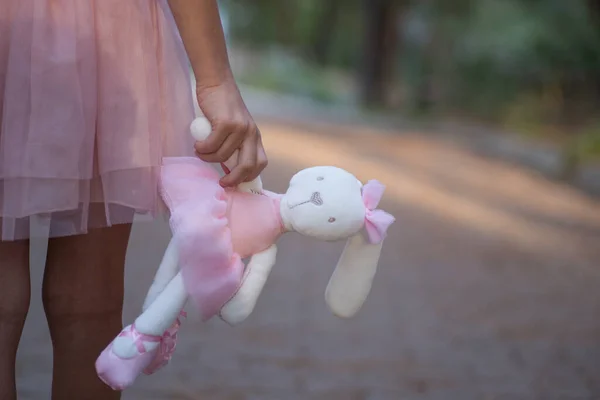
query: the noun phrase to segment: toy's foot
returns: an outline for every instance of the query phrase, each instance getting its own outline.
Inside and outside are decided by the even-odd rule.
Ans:
[[[114,390],[123,390],[132,385],[135,380],[139,375],[152,361],[155,357],[159,347],[149,351],[145,348],[143,342],[154,343],[159,343],[162,338],[158,336],[145,335],[138,331],[133,324],[123,330],[117,338],[122,337],[130,338],[133,342],[137,349],[137,353],[131,357],[127,358],[123,358],[117,355],[113,350],[114,341],[101,353],[96,362],[96,370],[100,379]]]
[[[142,371],[147,375],[151,375],[168,364],[175,350],[177,342],[177,334],[181,324],[180,318],[177,318],[176,322],[163,334],[158,350],[155,357],[150,364]],[[180,314],[181,318],[185,318],[187,315],[183,310]]]

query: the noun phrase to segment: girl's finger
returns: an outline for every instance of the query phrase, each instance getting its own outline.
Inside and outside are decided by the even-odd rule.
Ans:
[[[257,147],[257,157],[256,164],[252,171],[248,175],[245,180],[247,182],[251,181],[257,178],[262,172],[268,164],[268,160],[263,146],[261,141],[259,139]]]
[[[213,163],[223,163],[230,159],[233,154],[241,145],[244,137],[243,134],[238,133],[234,133],[229,135],[222,144],[215,152],[211,153],[201,153],[196,150],[197,154],[199,158],[206,162]]]
[[[222,146],[225,141],[234,131],[228,128],[231,128],[225,124],[213,124],[211,133],[209,135],[205,140],[201,141],[197,141],[194,146],[195,150],[199,154],[212,154],[217,152]]]
[[[248,176],[253,170],[256,165],[257,159],[256,135],[252,135],[243,142],[240,148],[237,165],[232,169],[230,173],[225,176],[221,179],[221,185],[225,187],[233,187],[245,181]]]

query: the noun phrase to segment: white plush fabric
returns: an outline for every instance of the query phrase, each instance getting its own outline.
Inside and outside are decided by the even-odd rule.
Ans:
[[[253,256],[247,266],[241,287],[231,300],[221,309],[220,316],[223,320],[232,325],[238,324],[247,318],[251,313],[255,306],[259,296],[276,261],[277,247],[273,244],[270,248]]]
[[[371,244],[367,242],[362,234],[358,233],[349,239],[327,286],[325,295],[326,301],[330,309],[336,316],[346,318],[352,317],[359,311],[366,299],[370,291],[375,274],[377,270],[378,261],[383,243],[375,244]]]
[[[340,317],[351,317],[361,308],[371,288],[381,250],[381,244],[370,244],[362,235],[366,211],[361,192],[361,183],[349,172],[333,166],[311,167],[299,172],[291,179],[289,188],[281,199],[280,211],[286,230],[328,241],[347,240],[347,244],[330,279],[326,292],[326,302],[333,313]],[[175,322],[186,302],[187,297],[179,269],[175,242],[170,242],[144,304],[144,312],[135,320],[136,328],[143,334],[160,335]],[[228,303],[221,310],[220,317],[231,325],[240,323],[250,315],[276,261],[277,249],[275,245],[251,257],[241,287]],[[201,116],[192,123],[191,132],[196,140],[204,140],[211,132],[210,123]],[[115,341],[114,352],[120,356],[135,354],[134,345],[124,338]],[[239,186],[238,190],[253,192],[263,192],[261,177]],[[237,152],[224,164],[230,169],[234,167],[237,157]]]

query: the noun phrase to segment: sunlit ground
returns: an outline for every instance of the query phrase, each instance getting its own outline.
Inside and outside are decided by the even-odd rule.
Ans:
[[[280,125],[266,123],[261,126],[270,157],[280,163],[288,163],[300,168],[310,165],[336,165],[351,171],[363,180],[375,178],[385,183],[388,189],[386,194],[398,203],[409,205],[453,222],[511,242],[529,250],[548,253],[558,256],[575,255],[591,247],[600,237],[600,204],[568,186],[555,183],[522,169],[491,161],[487,161],[445,144],[425,139],[423,132],[411,132],[400,135],[386,135],[346,128],[329,135]],[[586,227],[577,233],[572,230],[582,226]]]
[[[252,316],[234,329],[217,320],[202,324],[190,308],[190,318],[182,328],[178,350],[171,364],[151,378],[143,377],[123,397],[127,399],[273,399],[381,400],[412,399],[587,399],[600,397],[600,324],[597,317],[600,311],[600,203],[565,185],[553,182],[521,168],[481,158],[428,137],[426,132],[385,132],[353,126],[301,125],[258,120],[271,163],[263,178],[266,188],[282,192],[292,174],[302,167],[330,163],[347,169],[363,180],[375,178],[388,185],[381,207],[398,217],[386,242],[371,296],[357,317],[345,322],[328,312],[322,295],[343,243],[323,243],[291,234],[280,240],[278,261]],[[137,315],[170,234],[164,222],[136,224],[130,246],[127,264],[126,323]],[[20,400],[47,398],[51,364],[50,346],[39,298],[35,298],[19,355],[18,365]],[[41,247],[34,251],[34,294],[39,297]]]

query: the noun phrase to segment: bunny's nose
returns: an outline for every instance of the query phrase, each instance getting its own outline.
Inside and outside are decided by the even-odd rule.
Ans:
[[[318,206],[319,206],[323,205],[323,201],[319,192],[314,192],[311,196],[310,202]]]
[[[324,203],[319,192],[313,192],[309,200],[303,201],[299,203],[291,205],[288,205],[289,209],[293,209],[299,206],[310,203],[319,206],[323,205]]]

